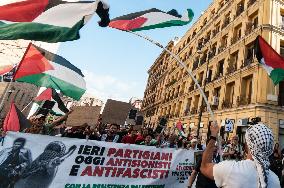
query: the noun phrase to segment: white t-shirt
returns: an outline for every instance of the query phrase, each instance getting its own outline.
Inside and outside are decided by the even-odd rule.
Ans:
[[[224,161],[214,165],[213,170],[213,174],[215,182],[217,186],[217,187],[228,188],[258,188],[258,179],[256,167],[253,161],[249,160],[245,160],[237,162],[233,161],[229,160],[231,161]],[[280,183],[279,179],[274,172],[270,171],[269,170],[268,183],[268,188],[280,188]]]

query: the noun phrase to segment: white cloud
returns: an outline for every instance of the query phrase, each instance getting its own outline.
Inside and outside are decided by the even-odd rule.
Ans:
[[[87,93],[90,94],[103,101],[106,102],[107,99],[112,99],[127,102],[129,101],[131,97],[137,97],[137,95],[141,96],[141,93],[138,93],[140,88],[138,90],[138,84],[134,82],[125,82],[114,77],[110,75],[99,75],[87,70],[83,70],[83,74],[85,75],[85,79],[87,84]]]

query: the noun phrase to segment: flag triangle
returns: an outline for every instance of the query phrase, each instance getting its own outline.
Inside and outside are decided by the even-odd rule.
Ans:
[[[16,132],[21,131],[27,128],[31,127],[31,125],[29,121],[26,118],[16,106],[14,103],[15,102],[12,102],[8,113],[4,121],[4,123],[3,128],[5,132],[9,131],[13,131]]]
[[[42,53],[35,47],[31,44],[30,44],[26,51],[26,52],[20,64],[19,63],[18,69],[15,74],[14,79],[15,79],[31,75],[38,74],[42,73],[49,70],[54,70],[53,66],[50,63]]]
[[[43,91],[40,95],[35,98],[34,101],[39,101],[37,102],[42,101],[48,100],[51,101],[52,99],[52,89],[51,88],[47,88],[47,89]]]

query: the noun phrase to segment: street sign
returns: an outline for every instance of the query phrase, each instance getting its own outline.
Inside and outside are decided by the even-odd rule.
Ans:
[[[225,132],[227,132],[232,133],[234,128],[234,124],[233,120],[227,119],[225,121]]]

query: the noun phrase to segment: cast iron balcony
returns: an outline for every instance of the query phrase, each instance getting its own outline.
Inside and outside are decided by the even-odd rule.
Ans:
[[[237,17],[243,13],[244,11],[244,6],[245,5],[242,4],[238,5],[238,6],[236,14],[236,18]]]
[[[199,60],[196,60],[193,64],[193,70],[192,68],[193,71],[197,69],[199,64]]]
[[[231,45],[235,44],[236,42],[240,40],[241,37],[240,36],[236,36],[232,38],[231,41]]]
[[[256,0],[249,0],[247,4],[247,6],[248,8],[256,2]]]
[[[230,21],[230,17],[227,17],[224,21],[223,26],[222,24],[222,29],[224,29],[228,24],[229,26]]]

